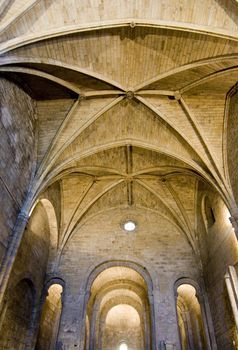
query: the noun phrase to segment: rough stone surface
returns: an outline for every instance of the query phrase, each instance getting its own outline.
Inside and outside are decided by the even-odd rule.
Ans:
[[[28,349],[99,350],[119,347],[121,341],[127,341],[129,349],[163,350],[195,348],[199,350],[233,350],[238,348],[237,329],[238,310],[237,295],[238,238],[237,141],[238,129],[237,114],[238,1],[159,0],[111,1],[106,0],[78,1],[61,0],[47,1],[2,0],[0,7],[0,90],[1,110],[0,133],[1,156],[0,171],[0,259],[2,263],[0,277],[0,347],[11,350],[17,346]],[[135,220],[135,230],[127,233],[122,226],[127,220]],[[62,295],[50,294],[56,284],[63,288]],[[119,310],[124,310],[125,317],[121,320]],[[191,293],[182,293],[184,285]],[[140,319],[135,325],[135,313]]]
[[[0,79],[0,104],[1,109],[0,128],[0,150],[1,154],[0,169],[0,193],[1,211],[0,230],[1,234],[0,241],[0,262],[2,260],[9,241],[9,237],[12,232],[17,217],[27,193],[33,169],[34,162],[36,158],[35,151],[35,105],[33,100],[21,89],[16,85],[5,79]]]

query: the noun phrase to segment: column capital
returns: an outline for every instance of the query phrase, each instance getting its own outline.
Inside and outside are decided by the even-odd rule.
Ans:
[[[20,212],[18,216],[18,220],[19,220],[23,221],[27,223],[29,219],[29,215],[28,214],[24,212]]]
[[[232,215],[234,216],[230,216],[229,219],[232,225],[234,230],[237,237],[238,239],[238,216],[236,215]]]

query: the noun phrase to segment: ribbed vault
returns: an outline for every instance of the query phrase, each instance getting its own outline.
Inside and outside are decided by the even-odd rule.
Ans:
[[[184,233],[195,250],[194,234],[195,224],[194,204],[197,182],[203,179],[218,190],[226,202],[232,207],[234,203],[226,161],[226,130],[224,126],[227,93],[237,81],[238,75],[237,61],[238,53],[238,42],[233,38],[228,39],[217,30],[216,36],[202,32],[202,22],[197,30],[190,31],[147,24],[125,25],[118,26],[116,21],[108,28],[85,27],[84,31],[79,30],[57,33],[50,28],[50,21],[45,29],[44,41],[39,31],[34,32],[40,22],[35,22],[31,37],[24,46],[24,36],[28,38],[27,28],[23,29],[21,22],[28,15],[28,23],[44,2],[28,2],[29,8],[18,18],[11,17],[11,12],[17,13],[16,8],[20,9],[20,1],[13,1],[4,7],[2,16],[9,25],[2,29],[2,34],[6,41],[1,47],[5,52],[0,58],[0,72],[7,78],[21,85],[37,102],[38,126],[37,165],[33,189],[35,197],[56,181],[60,181],[63,210],[60,242],[63,247],[79,224],[97,210],[105,210],[110,207],[123,206],[142,206],[157,210]],[[22,42],[13,46],[9,28],[22,34]],[[223,9],[219,1],[210,1],[217,9],[217,21]],[[53,2],[44,8],[45,19],[56,4]],[[236,29],[227,21],[227,31]],[[142,8],[143,1],[138,3],[138,17]],[[237,10],[231,3],[226,11]],[[152,4],[155,12],[163,9]],[[59,1],[56,6],[62,7],[65,1]],[[101,21],[106,8],[101,8]],[[198,18],[193,17],[193,25],[197,24]],[[184,13],[184,22],[189,13]],[[194,12],[198,3],[194,1]],[[146,6],[144,16],[148,15]]]
[[[3,97],[3,125],[6,136],[4,151],[12,154],[12,159],[19,163],[16,168],[24,171],[26,162],[28,171],[21,195],[8,182],[6,170],[0,179],[7,194],[18,200],[16,213],[20,212],[25,221],[34,211],[34,207],[42,203],[50,221],[52,251],[47,273],[58,273],[73,279],[65,290],[82,298],[82,316],[72,316],[72,324],[62,329],[76,334],[75,329],[85,330],[73,318],[83,319],[87,312],[87,341],[93,342],[92,335],[97,334],[96,349],[102,332],[99,320],[105,321],[112,310],[111,326],[126,304],[139,317],[146,349],[151,342],[148,330],[151,326],[147,308],[153,293],[148,291],[145,281],[140,274],[128,267],[120,266],[109,268],[99,274],[87,291],[91,293],[86,303],[83,297],[86,278],[95,267],[106,261],[130,261],[145,268],[153,265],[154,280],[159,274],[162,282],[156,280],[158,296],[165,289],[172,291],[172,282],[190,272],[195,279],[207,278],[204,282],[208,290],[218,288],[213,260],[216,265],[220,258],[219,250],[229,235],[230,242],[224,250],[230,252],[233,245],[233,230],[227,217],[230,216],[237,233],[238,204],[237,177],[238,166],[237,137],[238,26],[238,5],[236,0],[117,0],[77,0],[2,0],[0,4],[0,75],[3,79],[2,91],[8,91],[14,85],[13,93]],[[7,252],[3,277],[5,289],[25,226],[14,233],[5,243]],[[25,133],[29,149],[18,152],[24,143],[18,147],[16,128],[30,128],[33,133]],[[122,224],[130,219],[135,221],[135,232],[127,233]],[[20,120],[25,110],[31,112],[28,123],[11,122],[15,117]],[[23,108],[15,109],[14,96],[20,96]],[[172,305],[171,299],[158,299],[156,303]],[[158,348],[167,338],[163,335],[160,344],[155,343],[154,348]],[[218,300],[210,295],[212,308]],[[214,324],[222,327],[222,321],[214,320]],[[13,164],[9,172],[17,174]],[[172,327],[168,339],[174,337]],[[229,266],[232,252],[226,261]],[[7,169],[7,160],[2,166]],[[222,271],[219,282],[225,275]]]
[[[63,249],[76,230],[91,217],[110,208],[140,207],[156,211],[174,225],[196,252],[196,192],[200,180],[217,190],[230,209],[237,211],[227,161],[230,145],[227,141],[228,118],[227,110],[230,99],[226,96],[238,80],[238,45],[236,33],[237,27],[233,14],[237,12],[237,5],[232,1],[225,2],[212,0],[204,2],[204,15],[201,19],[196,13],[201,2],[195,0],[192,8],[181,1],[181,14],[177,2],[153,2],[147,7],[142,0],[135,6],[129,6],[124,1],[115,6],[112,20],[107,1],[95,2],[94,11],[88,12],[87,2],[81,1],[72,12],[68,1],[29,1],[24,4],[19,0],[2,3],[2,22],[0,34],[4,41],[0,46],[0,75],[20,85],[36,101],[38,124],[36,167],[31,192],[33,201],[55,182],[60,186],[61,223],[59,233],[59,248]],[[175,23],[167,20],[172,16],[176,17]],[[55,10],[61,15],[52,17]]]

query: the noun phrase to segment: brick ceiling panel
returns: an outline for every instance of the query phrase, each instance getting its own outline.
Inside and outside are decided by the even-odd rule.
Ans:
[[[89,99],[74,103],[65,115],[64,122],[61,126],[60,129],[56,130],[54,142],[48,149],[47,157],[49,163],[53,159],[74,140],[91,122],[95,120],[106,110],[110,108],[110,104],[116,99],[114,98],[109,98],[93,99]],[[58,111],[61,112],[61,110]]]
[[[98,153],[87,157],[78,162],[77,163],[77,167],[80,168],[98,168],[98,171],[103,171],[103,169],[108,169],[108,172],[118,173],[124,173],[126,172],[125,151],[125,147],[116,147],[118,148],[109,149]]]
[[[158,211],[159,215],[164,216],[162,217],[166,218],[172,223],[178,227],[181,222],[180,218],[175,216],[176,214],[172,207],[167,206],[167,204],[164,200],[164,198],[160,199],[160,193],[157,195],[143,186],[140,182],[135,182],[134,186],[134,200],[136,204],[138,207],[147,208],[153,210]],[[149,186],[147,187],[150,188],[150,183],[144,183]],[[152,189],[153,191],[153,186]]]
[[[216,56],[220,56],[234,54],[238,54],[238,43],[234,41],[230,41],[220,38],[215,38],[200,34],[172,30],[141,27],[132,28],[128,27],[123,27],[106,30],[95,31],[88,33],[75,34],[43,41],[36,43],[14,50],[1,58],[1,63],[38,63],[61,65],[79,69],[84,73],[99,77],[112,84],[123,89],[128,90],[144,84],[148,85],[150,80],[161,74],[169,71],[177,67],[204,59],[212,58]]]
[[[124,100],[105,113],[76,138],[64,151],[57,160],[56,166],[61,164],[61,163],[71,159],[72,155],[76,159],[78,155],[82,155],[84,151],[94,149],[98,151],[107,144],[117,145],[119,143],[126,143],[128,144],[139,141],[157,149],[164,153],[174,154],[173,150],[176,149],[181,160],[185,160],[189,162],[193,160],[200,162],[199,158],[189,145],[163,121],[149,109],[136,101],[124,99]],[[140,127],[144,125],[144,130]]]
[[[171,187],[174,192],[174,199],[178,198],[178,204],[181,205],[180,209],[184,214],[186,216],[191,229],[194,230],[196,229],[195,224],[196,226],[196,189],[198,181],[195,177],[191,176],[187,176],[182,174],[178,174],[177,176],[171,176],[167,178],[168,185]]]
[[[132,290],[133,287],[130,284],[129,286],[131,289],[127,288],[129,289],[124,288],[126,287],[126,285],[123,289],[124,284],[121,284],[121,286],[114,287],[115,289],[105,294],[100,304],[101,308],[102,309],[105,304],[112,299],[117,299],[117,302],[122,302],[123,300],[127,300],[123,297],[129,297],[134,300],[138,302],[141,306],[142,302],[142,301],[137,293]]]
[[[85,192],[82,196],[78,198],[77,203],[75,207],[72,215],[64,231],[63,240],[64,243],[68,238],[74,231],[75,228],[78,224],[84,215],[87,211],[101,196],[112,188],[117,185],[118,181],[108,179],[103,181],[98,181],[94,183],[92,181],[91,186],[87,187]],[[73,196],[73,192],[71,195]]]
[[[121,266],[117,266],[119,267],[112,267],[107,269],[98,275],[94,281],[91,290],[92,294],[95,294],[97,290],[99,290],[107,283],[112,282],[118,280],[127,280],[132,281],[144,288],[146,288],[146,285],[144,280],[142,276],[134,270],[127,267]]]
[[[225,60],[220,58],[214,58],[214,62],[209,63],[203,62],[205,63],[199,62],[190,65],[185,66],[180,68],[179,72],[176,72],[176,69],[168,72],[169,76],[163,77],[163,73],[157,81],[153,83],[148,86],[144,87],[144,89],[153,90],[165,90],[178,91],[182,89],[188,85],[205,77],[207,77],[214,73],[228,69],[234,67],[236,67],[238,62],[237,58],[232,58],[232,55],[230,58]]]
[[[48,101],[38,101],[37,106],[37,113],[39,126],[38,147],[37,153],[38,165],[42,160],[47,151],[47,150],[56,134],[58,129],[68,113],[71,108],[73,104],[72,100],[56,100],[51,101],[47,100]]]
[[[82,219],[80,223],[82,222],[83,223],[99,213],[105,211],[115,208],[124,207],[122,208],[128,207],[127,194],[127,186],[125,181],[124,181],[119,184],[111,189],[111,190],[107,192],[102,196],[89,208],[87,212]]]
[[[200,139],[190,119],[190,116],[186,114],[180,103],[176,99],[171,100],[166,96],[144,96],[145,102],[147,102],[153,106],[159,115],[163,116],[164,120],[176,130],[184,139],[197,153],[210,168],[210,162],[204,149]]]
[[[68,177],[61,180],[61,197],[62,203],[61,212],[62,210],[61,217],[61,231],[64,232],[68,225],[77,207],[79,202],[83,199],[83,197],[91,182],[91,178],[87,176],[80,176],[73,174]]]
[[[156,179],[152,179],[148,176],[144,178],[138,180],[139,185],[147,189],[151,194],[151,195],[156,197],[160,200],[166,205],[170,212],[170,219],[178,224],[179,224],[184,227],[186,227],[186,222],[185,222],[181,212],[181,209],[176,201],[176,200],[170,190],[170,188],[167,184],[169,180],[167,181],[167,177],[168,177],[168,180],[172,175],[168,176],[165,178],[163,178],[163,181]],[[176,174],[174,176],[176,182],[177,175],[178,176],[180,176]],[[149,203],[149,207],[154,208]],[[154,207],[157,208],[158,205]]]
[[[166,156],[165,154],[161,154],[150,150],[137,147],[133,147],[133,172],[136,173],[147,172],[148,170],[146,169],[156,169],[156,172],[158,172],[162,175],[167,172],[170,172],[170,169],[182,169],[186,168],[189,169],[189,166],[185,163],[177,159],[170,157]]]
[[[5,0],[0,8],[2,11],[2,20],[0,41],[5,41],[17,37],[21,37],[22,42],[26,37],[29,41],[29,38],[41,37],[47,33],[51,34],[83,28],[105,24],[109,26],[112,22],[121,23],[127,23],[131,21],[148,23],[148,22],[171,25],[173,19],[175,22],[174,26],[193,26],[197,29],[209,31],[209,29],[218,33],[236,31],[238,30],[236,21],[234,20],[238,10],[235,1],[226,2],[225,8],[219,1],[213,0],[200,1],[196,0],[189,1],[185,0],[155,1],[141,0],[131,1],[121,0],[113,3],[109,0],[94,1],[90,1],[90,7],[87,0],[79,1],[65,0],[58,0],[53,2],[45,0],[37,1],[30,1],[14,0],[9,3]]]
[[[82,95],[87,92],[91,91],[100,90],[110,90],[114,87],[108,84],[107,84],[100,80],[74,70],[70,69],[60,66],[52,64],[34,63],[24,63],[17,65],[20,67],[33,69],[38,71],[43,72],[50,74],[55,77],[61,79],[74,85],[80,91]]]

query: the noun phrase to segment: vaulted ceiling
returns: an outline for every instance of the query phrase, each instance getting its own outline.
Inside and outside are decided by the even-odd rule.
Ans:
[[[238,79],[238,5],[234,0],[153,1],[145,0],[112,2],[108,0],[80,1],[39,1],[3,0],[0,5],[0,41],[0,74],[18,84],[36,101],[38,130],[36,169],[32,192],[36,197],[55,181],[60,181],[62,209],[60,245],[64,246],[82,220],[95,212],[111,207],[139,206],[156,210],[176,226],[196,252],[196,191],[199,181],[204,181],[217,190],[230,208],[236,207],[232,185],[237,175],[229,172],[228,162],[237,143],[227,145],[227,132],[229,135],[229,103]]]

